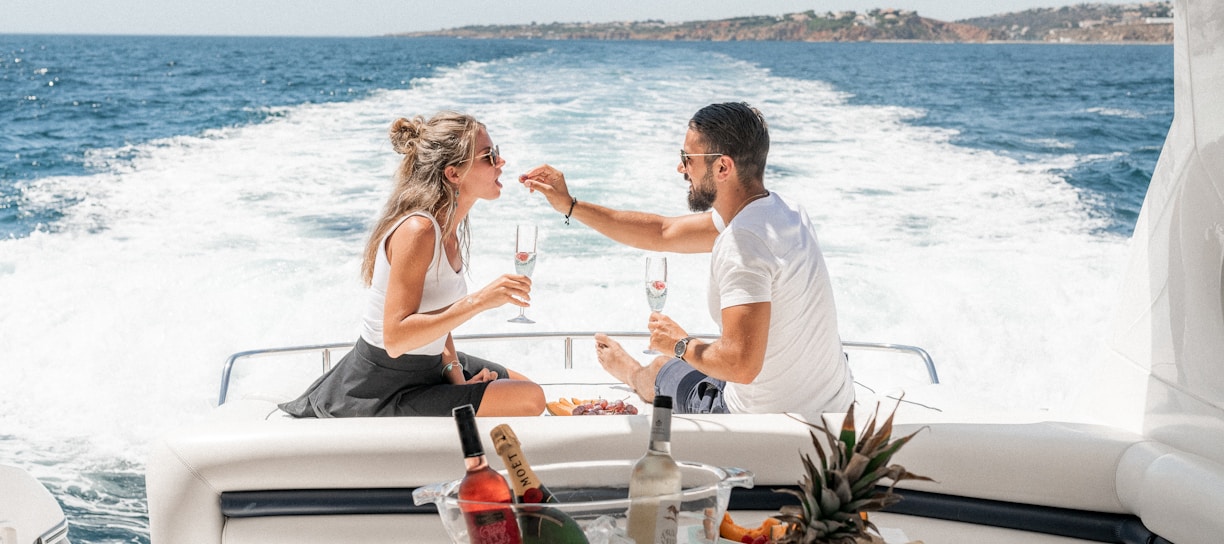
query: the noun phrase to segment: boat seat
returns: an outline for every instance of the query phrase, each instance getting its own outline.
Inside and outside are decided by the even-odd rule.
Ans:
[[[151,454],[147,482],[153,543],[333,542],[339,540],[389,541],[411,533],[424,542],[447,540],[436,514],[409,513],[329,515],[223,515],[222,496],[249,491],[374,490],[396,493],[462,476],[461,454],[452,418],[365,418],[296,420],[283,415],[271,401],[240,400],[218,408],[215,417],[165,437]],[[1179,544],[1215,542],[1215,535],[1224,534],[1224,522],[1216,517],[1224,508],[1224,467],[1127,432],[1094,425],[1052,422],[977,424],[953,422],[899,423],[893,435],[919,433],[893,460],[913,472],[931,477],[936,482],[904,482],[899,487],[908,492],[1052,509],[1064,517],[1092,514],[1089,518],[1134,521]],[[755,474],[754,498],[769,497],[772,488],[796,485],[801,473],[800,452],[812,453],[808,424],[784,414],[724,415],[675,416],[672,423],[673,454],[679,459],[748,469]],[[589,459],[631,459],[641,455],[648,437],[649,419],[639,416],[480,418],[477,422],[485,433],[499,423],[510,423],[522,441],[524,452],[534,465]],[[1218,528],[1213,536],[1183,534],[1184,526]],[[733,492],[732,509],[767,510],[737,503]],[[1203,521],[1182,526],[1187,515]],[[827,416],[829,424],[840,425],[840,416]]]

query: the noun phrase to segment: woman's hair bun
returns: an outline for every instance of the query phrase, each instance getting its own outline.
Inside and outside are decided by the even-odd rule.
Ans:
[[[419,139],[424,128],[425,122],[423,118],[418,116],[410,120],[405,118],[400,118],[393,122],[390,129],[390,137],[394,150],[398,153],[403,154],[407,154],[415,144],[416,140]]]

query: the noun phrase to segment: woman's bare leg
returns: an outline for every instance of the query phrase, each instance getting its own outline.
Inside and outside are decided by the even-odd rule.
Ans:
[[[508,376],[499,376],[499,378],[507,378],[512,380],[531,381],[531,379],[520,373],[512,369],[506,368]]]
[[[485,391],[476,415],[481,416],[538,416],[544,412],[546,403],[542,388],[537,383],[523,380],[500,379],[489,383]]]

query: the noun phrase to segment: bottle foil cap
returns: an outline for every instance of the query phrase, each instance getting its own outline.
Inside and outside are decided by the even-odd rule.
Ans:
[[[453,410],[453,414],[458,427],[462,450],[465,457],[472,457],[484,455],[483,445],[481,441],[475,419],[475,411],[472,405],[469,404],[458,407]]]

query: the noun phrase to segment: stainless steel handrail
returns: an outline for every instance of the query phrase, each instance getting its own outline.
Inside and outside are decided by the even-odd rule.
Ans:
[[[842,343],[844,348],[850,348],[859,349],[867,351],[895,351],[906,352],[918,357],[923,360],[931,384],[938,384],[940,383],[934,362],[930,355],[923,349],[919,347],[899,344],[886,343],[854,342],[843,341]]]
[[[351,341],[347,343],[337,343],[277,348],[271,348],[238,352],[228,357],[223,367],[218,400],[218,406],[225,403],[234,364],[240,359],[253,358],[272,355],[280,355],[321,351],[323,367],[323,373],[331,369],[331,350],[349,349],[354,345]]]
[[[234,365],[238,360],[273,355],[282,355],[298,353],[320,352],[323,373],[331,369],[331,351],[336,350],[348,350],[355,344],[348,342],[242,351],[228,357],[223,367],[218,400],[218,406],[226,402]],[[501,333],[454,335],[455,342],[471,342],[516,339],[542,339],[559,338],[564,340],[564,369],[573,369],[573,339],[578,338],[590,338],[595,332],[570,332],[543,332]],[[898,344],[861,342],[843,342],[843,348],[876,351],[888,351],[908,353],[920,358],[924,362],[930,383],[938,385],[939,381],[933,360],[926,351],[918,347]],[[633,332],[606,332],[607,336],[629,338],[645,338],[650,336],[647,332],[635,331]],[[695,337],[706,339],[719,338],[716,334],[696,334]]]

